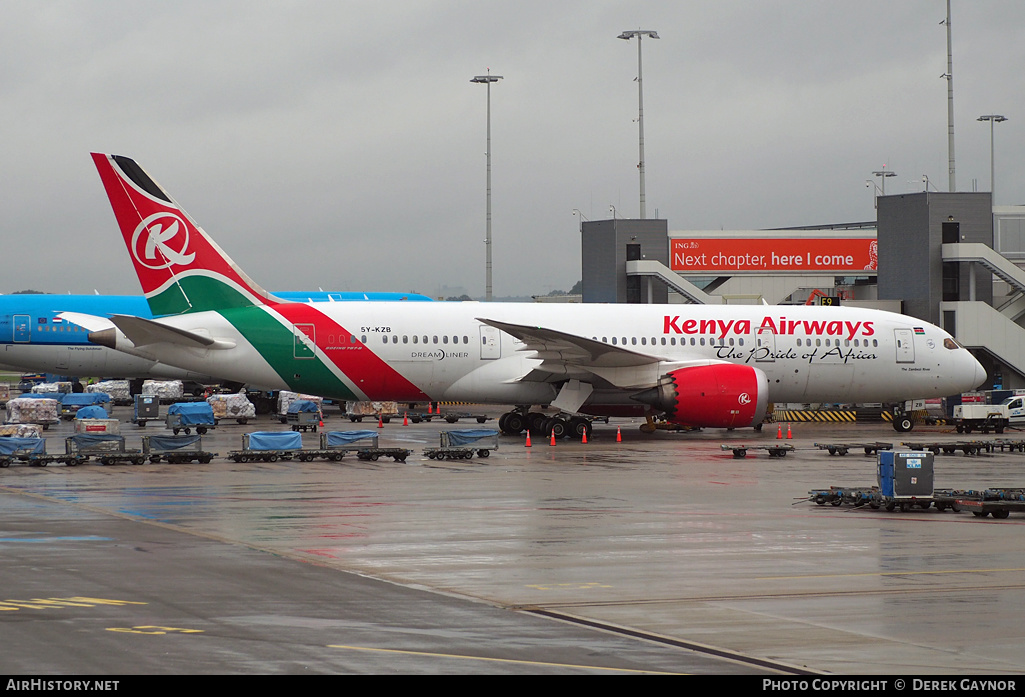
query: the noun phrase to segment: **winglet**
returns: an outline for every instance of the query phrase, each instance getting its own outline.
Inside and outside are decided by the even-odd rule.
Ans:
[[[134,160],[122,156],[91,153],[108,196],[144,293],[155,316],[264,304],[276,304],[281,302],[250,279],[234,262]]]

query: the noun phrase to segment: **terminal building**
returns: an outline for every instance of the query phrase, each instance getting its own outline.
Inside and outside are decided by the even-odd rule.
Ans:
[[[990,192],[924,192],[877,197],[877,221],[757,231],[670,231],[665,219],[619,219],[581,222],[582,302],[637,303],[793,304],[848,304],[900,312],[942,326],[973,352],[986,368],[990,382],[979,389],[1025,389],[1025,206],[993,208]]]

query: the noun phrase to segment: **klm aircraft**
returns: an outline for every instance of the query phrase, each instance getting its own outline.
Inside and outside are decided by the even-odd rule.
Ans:
[[[90,343],[85,329],[56,315],[65,312],[79,312],[91,315],[107,316],[118,314],[151,317],[149,306],[144,296],[19,294],[0,296],[0,369],[16,372],[37,372],[79,377],[186,379],[208,381],[213,377],[123,353]],[[298,302],[391,301],[430,301],[430,297],[412,293],[311,292],[296,291],[275,293],[283,299]]]

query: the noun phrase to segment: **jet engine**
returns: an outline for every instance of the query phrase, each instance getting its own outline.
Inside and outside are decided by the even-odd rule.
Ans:
[[[768,382],[764,372],[751,366],[726,363],[714,363],[682,368],[666,373],[656,386],[632,396],[634,400],[651,406],[665,413],[670,422],[691,426],[725,428],[754,426],[764,419],[768,403]]]

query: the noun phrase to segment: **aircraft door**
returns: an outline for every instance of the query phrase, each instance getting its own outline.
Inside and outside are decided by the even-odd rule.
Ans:
[[[295,324],[293,327],[293,340],[294,358],[299,359],[311,359],[315,357],[314,349],[316,332],[314,324]]]
[[[914,363],[915,361],[913,330],[909,329],[895,329],[896,363]]]
[[[480,356],[482,360],[486,360],[497,359],[501,357],[501,345],[500,332],[497,328],[487,325],[480,325],[481,352]]]
[[[757,329],[756,338],[756,349],[755,356],[756,362],[774,362],[775,354],[775,335],[772,329],[768,327],[762,327]]]
[[[31,319],[29,315],[22,315],[18,314],[13,316],[13,336],[12,338],[14,343],[28,343],[31,339]]]

